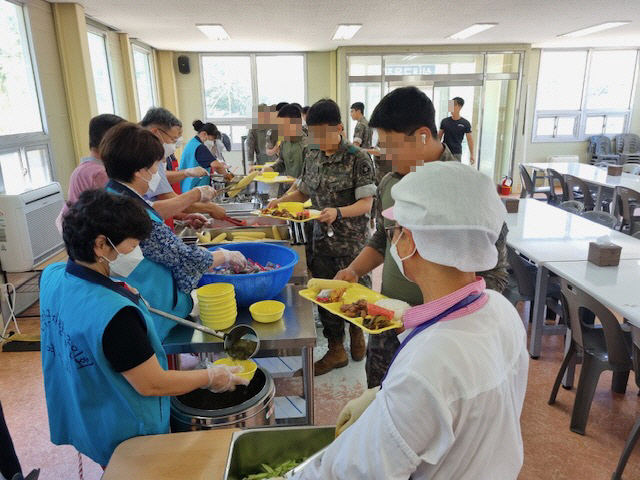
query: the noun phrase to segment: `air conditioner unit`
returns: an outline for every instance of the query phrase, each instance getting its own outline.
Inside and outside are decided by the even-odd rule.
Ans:
[[[64,245],[62,238],[56,227],[55,221],[63,206],[64,200],[59,183],[52,183],[46,186],[13,195],[0,194],[0,261],[3,270],[9,272],[23,272],[32,270],[34,266],[47,260],[63,249]]]

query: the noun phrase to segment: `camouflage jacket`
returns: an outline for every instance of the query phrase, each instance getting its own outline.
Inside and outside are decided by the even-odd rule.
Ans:
[[[373,132],[369,125],[368,120],[363,116],[357,123],[355,127],[354,136],[354,143],[356,139],[360,140],[360,147],[364,149],[368,149],[372,148],[372,136]]]

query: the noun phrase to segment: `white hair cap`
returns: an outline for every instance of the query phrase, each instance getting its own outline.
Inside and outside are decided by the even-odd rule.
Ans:
[[[498,253],[495,245],[506,217],[506,210],[491,179],[474,168],[452,161],[435,161],[417,167],[415,172],[408,174],[392,188],[391,194],[396,204],[382,213],[385,217],[396,221],[401,226],[411,231],[419,254],[423,258],[433,263],[453,267],[464,272],[479,272],[494,269],[498,260]]]

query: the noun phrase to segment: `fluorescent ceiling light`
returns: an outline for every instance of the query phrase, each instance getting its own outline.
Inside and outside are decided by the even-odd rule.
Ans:
[[[558,37],[564,37],[569,38],[580,37],[605,30],[617,27],[631,23],[630,21],[613,21],[611,22],[607,22],[589,27],[571,32],[560,35]]]
[[[358,24],[339,24],[336,30],[333,35],[332,40],[348,40],[352,39],[357,32],[358,32],[362,25]]]
[[[216,24],[196,24],[196,27],[202,31],[205,35],[211,39],[216,40],[229,40],[230,37],[222,25]]]
[[[418,57],[418,55],[410,55],[403,57],[402,61],[409,61],[414,59]]]
[[[497,23],[477,23],[450,36],[445,38],[450,39],[465,39],[469,37],[477,34],[494,27],[498,25]]]

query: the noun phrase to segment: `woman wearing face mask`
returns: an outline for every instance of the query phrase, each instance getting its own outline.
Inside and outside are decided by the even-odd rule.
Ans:
[[[244,256],[238,252],[219,250],[213,253],[199,247],[185,244],[163,221],[161,217],[142,197],[149,189],[153,189],[159,183],[158,163],[163,159],[163,147],[157,137],[152,133],[133,123],[124,122],[109,131],[100,144],[100,151],[110,181],[107,185],[108,190],[131,198],[145,209],[152,221],[151,235],[139,244],[145,258],[130,271],[111,273],[123,278],[139,291],[152,307],[183,318],[187,317],[194,308],[190,293],[197,285],[202,275],[214,267],[227,263],[242,265],[246,263]],[[160,341],[164,340],[176,323],[154,314],[153,318]]]
[[[41,278],[40,291],[42,359],[51,441],[58,445],[70,444],[102,466],[106,466],[117,444],[133,436],[169,433],[169,396],[185,394],[198,388],[207,388],[215,392],[234,390],[236,385],[247,385],[246,381],[235,375],[236,368],[223,368],[209,364],[206,369],[190,371],[167,371],[167,359],[149,313],[143,302],[127,286],[108,278],[113,275],[127,276],[143,258],[139,245],[152,231],[152,221],[142,207],[134,199],[100,190],[88,190],[83,193],[63,218],[63,237],[69,257],[69,262],[53,264],[45,269]]]
[[[219,133],[216,127],[211,123],[204,123],[199,120],[195,120],[192,125],[197,133],[185,146],[180,161],[180,170],[201,166],[206,169],[211,169],[213,172],[225,175],[229,173],[225,164],[218,159],[211,151],[215,146],[216,138]],[[181,188],[182,192],[186,192],[196,187],[209,184],[209,178],[205,177],[199,178],[186,178],[181,181]]]

